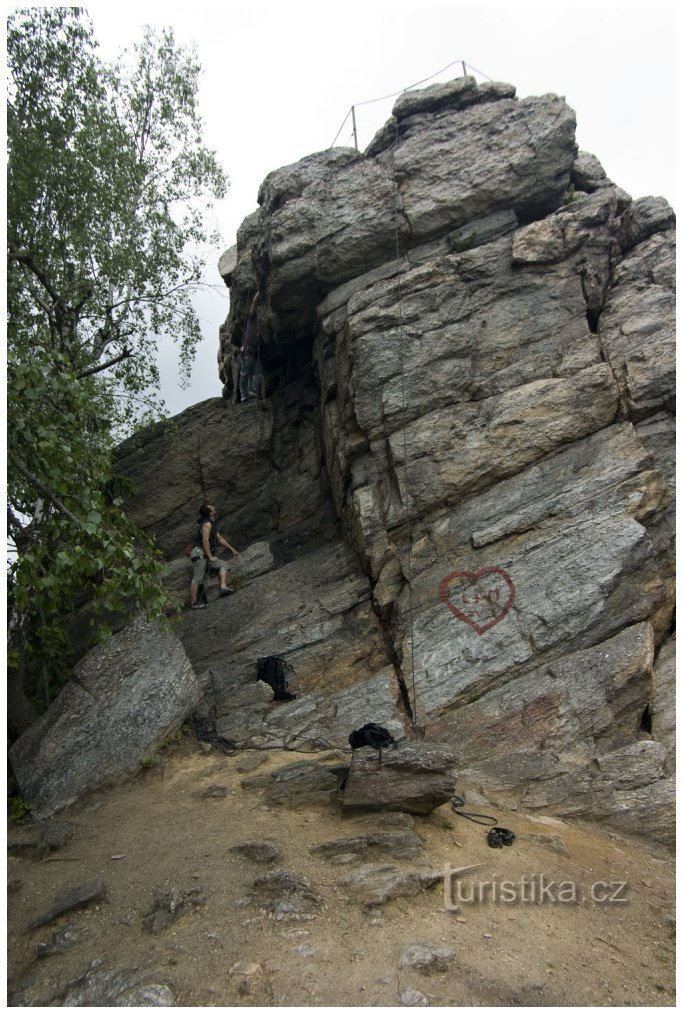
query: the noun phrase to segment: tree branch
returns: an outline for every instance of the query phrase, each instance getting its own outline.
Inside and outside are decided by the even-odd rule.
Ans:
[[[102,371],[130,357],[134,354],[129,348],[124,348],[123,352],[117,356],[99,365],[86,370],[79,374],[78,374],[76,379],[80,380],[86,377]]]
[[[52,328],[54,322],[54,307],[47,303],[36,286],[34,279],[28,266],[24,263],[20,263],[20,267],[32,296],[36,302],[45,312]]]
[[[130,296],[116,303],[112,305],[112,310],[120,306],[153,302],[159,302],[178,291],[185,290],[192,291],[200,287],[202,283],[189,279],[164,291],[153,292],[148,295],[142,295]]]
[[[27,267],[35,276],[52,299],[55,305],[61,305],[62,301],[60,296],[52,286],[44,272],[38,267],[30,254],[26,254],[10,251],[8,255],[9,260],[13,260]]]
[[[26,532],[26,528],[13,511],[9,504],[7,504],[7,528],[15,547],[20,548],[21,544],[30,542],[30,538]]]
[[[28,470],[24,464],[15,458],[14,462],[19,472],[34,486],[62,513],[79,528],[82,527],[81,523],[75,515],[71,512],[68,509],[54,493],[32,473]]]

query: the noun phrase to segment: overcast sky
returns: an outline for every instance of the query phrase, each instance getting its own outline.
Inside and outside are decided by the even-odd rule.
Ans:
[[[221,247],[206,251],[207,281],[216,286],[197,301],[204,337],[188,390],[178,388],[175,357],[166,341],[162,357],[163,395],[172,414],[222,391],[217,372],[218,329],[229,311],[229,295],[215,267],[221,253],[235,242],[235,233],[245,216],[256,210],[258,187],[268,172],[330,146],[354,104],[361,151],[390,115],[395,97],[361,106],[369,100],[396,93],[420,81],[446,81],[462,73],[462,60],[480,82],[488,78],[515,84],[519,98],[551,92],[564,96],[577,115],[577,143],[598,157],[609,177],[634,197],[662,194],[676,208],[675,167],[676,32],[674,7],[627,7],[593,3],[587,6],[507,8],[466,6],[390,7],[367,2],[361,5],[280,5],[108,4],[86,2],[104,57],[113,57],[121,46],[133,44],[145,23],[173,26],[178,43],[195,44],[202,67],[200,102],[208,145],[216,151],[231,180],[227,197],[216,209],[216,223],[222,235]],[[337,145],[353,145],[350,118],[336,141]]]

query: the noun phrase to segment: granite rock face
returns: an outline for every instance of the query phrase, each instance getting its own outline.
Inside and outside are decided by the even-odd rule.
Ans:
[[[365,153],[335,148],[270,173],[259,190],[259,209],[246,219],[219,267],[230,290],[230,313],[220,333],[219,369],[225,396],[199,405],[119,448],[118,468],[138,485],[128,509],[167,554],[174,594],[183,595],[183,550],[202,499],[217,500],[222,529],[250,561],[235,595],[186,616],[180,635],[221,733],[244,746],[346,747],[348,733],[371,720],[389,727],[398,738],[415,727],[455,751],[458,772],[547,812],[570,813],[566,792],[577,785],[577,811],[647,835],[641,801],[650,790],[658,798],[656,838],[672,839],[673,706],[674,336],[675,220],[665,200],[649,197],[635,201],[607,178],[596,157],[575,148],[573,111],[556,95],[517,99],[513,87],[464,79],[404,95]],[[235,359],[255,288],[260,289],[259,330],[265,374],[264,398],[237,404]],[[276,705],[256,688],[256,657],[280,652],[293,666],[293,701]],[[637,759],[637,785],[623,775]]]
[[[10,749],[10,761],[22,793],[33,805],[33,816],[41,818],[63,808],[87,792],[119,780],[138,770],[144,757],[153,751],[168,734],[175,731],[201,700],[201,688],[187,655],[177,637],[139,619],[103,645],[91,650],[77,667],[74,680],[65,687],[49,709]]]

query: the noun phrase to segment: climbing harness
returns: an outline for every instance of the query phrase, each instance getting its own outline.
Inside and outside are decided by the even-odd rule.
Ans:
[[[512,845],[516,838],[515,834],[510,830],[497,825],[497,818],[493,816],[477,813],[470,813],[466,812],[461,809],[465,804],[464,798],[455,794],[451,800],[451,808],[456,815],[470,820],[475,823],[485,825],[488,823],[492,824],[487,835],[487,842],[490,848],[499,848]]]

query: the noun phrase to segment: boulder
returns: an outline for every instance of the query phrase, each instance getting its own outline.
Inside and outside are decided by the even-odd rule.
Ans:
[[[363,865],[352,873],[342,877],[337,881],[337,885],[348,900],[359,903],[368,908],[379,906],[399,897],[411,897],[433,887],[444,879],[443,871],[431,870],[420,872],[402,870],[392,865]]]
[[[167,928],[180,916],[195,906],[203,905],[206,899],[199,888],[184,890],[173,887],[168,890],[155,892],[153,906],[149,913],[143,918],[143,927],[148,933],[155,934]]]
[[[311,854],[318,854],[325,858],[333,858],[352,855],[354,857],[365,856],[367,852],[371,855],[377,853],[385,853],[395,858],[416,858],[424,848],[424,840],[418,835],[411,831],[377,831],[321,843],[310,848]]]
[[[412,987],[410,987],[401,991],[399,998],[399,1002],[401,1006],[429,1006],[429,1000],[427,996]]]
[[[61,926],[53,932],[48,940],[36,944],[35,952],[37,958],[44,958],[62,954],[69,950],[85,939],[91,933],[87,927],[82,927],[72,923],[68,923]]]
[[[606,819],[612,825],[631,834],[646,836],[667,845],[675,844],[675,778],[666,774],[666,749],[659,743],[646,740],[600,755],[578,770],[548,783],[530,787],[523,795],[523,804],[530,808],[547,808],[558,815],[597,820]]]
[[[92,1008],[116,1006],[145,1007],[175,1007],[174,995],[166,984],[149,983],[150,971],[141,971],[136,967],[105,970],[87,969],[75,982],[70,984],[62,1006],[88,1007]]]
[[[272,914],[278,922],[298,921],[310,918],[316,914],[321,906],[321,900],[310,880],[302,875],[292,871],[280,869],[271,871],[254,880],[248,898],[248,902]]]
[[[286,766],[273,773],[266,787],[264,800],[268,805],[281,806],[292,808],[326,805],[336,801],[348,770],[345,765],[327,765],[305,760]]]
[[[455,953],[451,948],[437,945],[429,942],[420,941],[404,945],[399,956],[399,967],[414,969],[426,975],[447,971],[455,957]]]
[[[455,754],[446,747],[418,742],[404,742],[382,752],[381,767],[378,753],[368,747],[354,752],[342,799],[342,812],[397,810],[420,814],[429,813],[451,799],[455,790]]]
[[[598,159],[593,155],[584,151],[579,151],[571,170],[571,184],[578,190],[590,193],[601,187],[610,186],[611,182],[607,178],[603,168]]]
[[[269,863],[279,861],[282,857],[282,851],[280,847],[271,842],[265,841],[247,841],[231,847],[230,851],[257,863]]]
[[[201,699],[201,689],[189,660],[176,636],[140,618],[100,646],[91,650],[76,668],[74,680],[67,684],[48,710],[11,748],[10,761],[23,795],[32,803],[34,816],[41,818],[60,810],[87,792],[122,778],[139,769],[140,762],[166,737],[177,729]]]
[[[36,821],[29,825],[9,826],[6,841],[8,851],[34,855],[43,859],[48,852],[59,850],[71,840],[75,829],[74,825],[59,821],[49,820],[44,822]]]
[[[31,932],[55,920],[66,913],[100,902],[107,900],[107,886],[101,878],[96,877],[74,887],[64,890],[57,896],[49,909],[31,922],[28,928]]]

